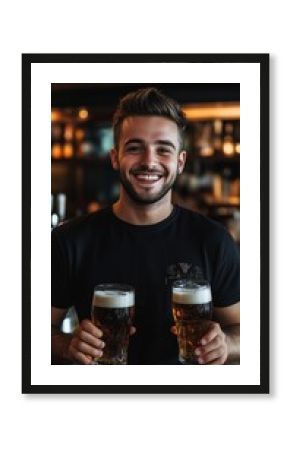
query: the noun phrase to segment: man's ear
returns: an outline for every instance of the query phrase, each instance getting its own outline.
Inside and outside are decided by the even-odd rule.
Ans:
[[[113,148],[110,152],[111,163],[114,170],[119,170],[119,166],[118,151],[117,149]]]
[[[187,156],[187,152],[184,150],[183,150],[179,152],[178,159],[178,174],[181,174],[183,171],[186,161]]]

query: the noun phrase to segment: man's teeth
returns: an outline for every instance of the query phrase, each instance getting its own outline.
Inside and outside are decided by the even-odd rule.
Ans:
[[[148,175],[138,174],[140,175],[136,175],[136,178],[142,181],[142,180],[147,181],[156,181],[161,177],[158,175]]]

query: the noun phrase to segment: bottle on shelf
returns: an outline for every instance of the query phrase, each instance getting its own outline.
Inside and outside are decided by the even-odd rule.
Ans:
[[[56,199],[54,195],[52,193],[51,198],[51,229],[55,228],[59,223],[59,217],[56,210]]]
[[[215,154],[221,154],[223,146],[222,134],[223,128],[223,124],[222,120],[218,119],[215,119],[213,122],[213,135],[212,142]]]
[[[52,122],[51,129],[51,155],[53,159],[58,159],[62,158],[63,154],[63,124],[59,122]]]
[[[66,218],[66,194],[64,193],[58,193],[56,197],[57,211],[60,223],[64,221]]]
[[[51,229],[52,229],[61,224],[66,218],[66,194],[62,193],[60,193],[53,195],[52,193],[51,198]]]
[[[214,152],[214,149],[212,143],[213,129],[212,122],[205,122],[202,127],[202,132],[200,137],[199,148],[199,152],[200,156],[207,157],[213,156]]]
[[[94,127],[87,127],[85,128],[84,129],[84,136],[82,141],[80,141],[78,149],[80,158],[81,157],[85,157],[83,158],[95,156],[97,149],[97,144]]]
[[[63,138],[64,142],[63,147],[63,157],[68,159],[73,157],[74,153],[74,145],[73,147],[74,139],[74,128],[73,124],[69,122],[70,123],[65,124],[63,134]]]
[[[234,146],[234,140],[233,133],[234,127],[232,122],[225,122],[224,127],[224,131],[223,148],[223,152],[225,156],[233,156],[235,151]]]

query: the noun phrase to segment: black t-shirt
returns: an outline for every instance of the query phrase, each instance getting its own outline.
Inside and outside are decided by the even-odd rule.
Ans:
[[[169,217],[155,225],[131,225],[117,218],[114,214],[111,207],[81,218],[75,219],[55,229],[52,233],[52,306],[60,308],[75,306],[79,319],[90,318],[94,285],[102,283],[119,283],[132,285],[135,289],[135,315],[134,324],[137,330],[136,334],[130,338],[129,355],[129,364],[169,364],[176,360],[178,353],[176,337],[170,331],[173,321],[171,309],[170,290],[173,281],[180,278],[207,279],[211,285],[214,306],[223,307],[239,302],[239,253],[236,245],[224,227],[194,212],[175,206]]]

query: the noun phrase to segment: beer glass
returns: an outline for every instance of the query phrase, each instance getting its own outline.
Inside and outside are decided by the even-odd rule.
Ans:
[[[93,364],[119,364],[123,365],[127,364],[127,360],[130,328],[132,323],[134,306],[134,290],[131,286],[119,284],[102,284],[95,286],[94,291],[92,305],[92,322],[103,331],[103,335],[102,339],[105,343],[102,357],[95,360]]]
[[[179,361],[183,364],[198,364],[197,359],[194,353],[199,344],[200,340],[207,331],[212,317],[212,299],[210,286],[207,281],[198,281],[187,279],[182,279],[174,282],[172,286],[172,300],[173,314],[176,325],[179,350]]]

